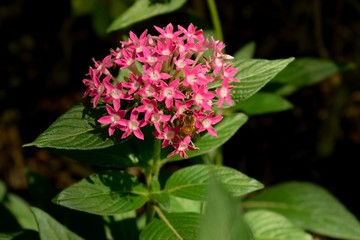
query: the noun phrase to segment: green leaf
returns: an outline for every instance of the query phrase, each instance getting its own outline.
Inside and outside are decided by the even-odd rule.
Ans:
[[[121,29],[129,26],[133,24],[147,19],[156,16],[172,12],[180,8],[185,4],[186,0],[166,0],[161,2],[152,0],[136,0],[134,4],[125,12],[116,18],[112,23],[108,29],[109,32]]]
[[[200,213],[202,212],[203,204],[201,201],[197,201],[184,198],[174,197],[176,196],[170,196],[170,200],[169,207],[168,209],[165,209],[169,212],[193,212]]]
[[[233,54],[234,58],[237,59],[249,59],[253,58],[255,51],[256,47],[256,44],[253,40],[245,45]]]
[[[141,130],[146,134],[145,140],[140,140],[132,136],[125,140],[120,141],[114,140],[107,135],[107,129],[102,127],[97,123],[97,119],[104,113],[99,109],[94,109],[90,106],[85,106],[85,103],[76,105],[60,117],[32,143],[26,144],[23,146],[36,146],[57,154],[63,155],[84,163],[99,166],[122,167],[120,168],[135,166],[143,164],[147,165],[147,160],[152,157],[152,146],[154,138],[148,126]]]
[[[165,185],[164,190],[170,194],[179,197],[195,200],[204,200],[210,176],[215,175],[224,186],[226,190],[230,192],[232,196],[238,197],[260,189],[264,186],[259,182],[234,169],[225,166],[205,165],[199,164],[193,166],[187,167],[179,170],[170,176]]]
[[[200,138],[195,144],[199,149],[194,151],[188,151],[187,154],[189,158],[201,155],[211,151],[219,147],[229,140],[248,119],[246,115],[242,113],[237,113],[239,114],[234,114],[224,117],[222,121],[214,126],[214,127],[217,132],[218,136],[212,136],[207,133]],[[176,155],[168,159],[170,161],[182,160],[181,156]],[[166,158],[166,157],[169,152],[170,151],[162,150],[162,158]]]
[[[31,230],[25,230],[27,229],[19,231],[8,233],[0,233],[0,239],[3,240],[39,240],[40,238],[39,234],[37,231]]]
[[[343,64],[339,64],[333,61],[325,59],[319,59],[307,57],[297,59],[288,65],[289,66],[276,76],[271,82],[271,84],[277,84],[278,88],[276,89],[276,93],[282,95],[289,95],[295,92],[304,87],[313,85],[318,83],[324,80],[338,72],[354,68],[354,64],[350,63]]]
[[[247,222],[251,229],[253,233],[256,240],[313,240],[312,236],[300,228],[295,225],[289,220],[282,215],[271,211],[265,210],[253,210],[245,213],[244,218],[245,222]]]
[[[137,166],[139,162],[137,155],[137,151],[130,142],[120,144],[116,144],[112,146],[105,148],[100,149],[84,150],[78,150],[56,149],[46,149],[49,151],[60,155],[65,156],[83,163],[95,166],[124,168],[133,166]]]
[[[191,240],[198,239],[199,224],[201,215],[197,213],[170,213],[164,215],[164,220],[157,219],[153,219],[140,234],[140,240],[167,240],[176,239]]]
[[[31,211],[32,211],[36,219],[39,229],[40,239],[45,240],[49,239],[54,240],[77,240],[84,239],[74,233],[61,224],[48,214],[42,210],[38,208],[34,207],[31,207]]]
[[[235,87],[232,91],[232,99],[234,102],[236,104],[247,99],[258,91],[263,87],[280,72],[291,62],[295,59],[292,57],[285,59],[270,60],[262,59],[238,59],[234,61],[234,67],[238,68],[238,72],[234,75],[239,81],[232,84]]]
[[[219,239],[224,240],[249,240],[254,238],[249,228],[243,220],[239,205],[231,195],[223,187],[217,180],[216,178],[212,177],[209,186],[208,186],[205,211],[200,224],[199,240],[215,240]]]
[[[106,148],[114,145],[114,141],[103,135],[104,131],[101,131],[100,124],[99,126],[96,122],[97,117],[92,114],[99,114],[88,108],[85,108],[83,104],[77,104],[61,116],[53,123],[41,134],[36,138],[34,142],[23,145],[26,146],[36,146],[40,148],[49,148],[73,150],[85,150]]]
[[[27,202],[22,198],[17,195],[12,193],[8,193],[6,196],[6,201],[3,202],[4,206],[12,213],[20,225],[23,229],[38,230],[38,228],[34,217],[30,209],[30,206],[28,202]]]
[[[354,240],[360,240],[360,223],[353,214],[330,193],[320,186],[312,183],[291,181],[272,186],[257,194],[250,197],[243,202],[243,206],[248,209],[267,209],[282,214],[300,227],[318,234],[335,238]]]
[[[96,173],[82,180],[59,193],[53,200],[57,204],[73,209],[90,213],[101,215],[111,215],[119,213],[122,213],[137,209],[144,205],[148,199],[148,195],[145,187],[137,181],[136,177],[125,172],[108,170],[100,173]]]
[[[246,101],[238,103],[235,107],[231,107],[237,110],[240,110],[244,112],[249,115],[255,115],[271,113],[283,111],[291,109],[293,106],[291,102],[281,96],[272,93],[258,92],[248,99]]]

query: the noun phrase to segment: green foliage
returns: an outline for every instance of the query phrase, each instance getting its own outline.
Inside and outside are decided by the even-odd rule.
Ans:
[[[145,141],[134,138],[122,141],[117,134],[111,138],[107,137],[107,129],[101,128],[97,121],[105,106],[92,109],[87,101],[73,107],[61,116],[31,143],[25,144],[24,147],[40,147],[87,164],[95,165],[99,168],[96,172],[59,192],[55,197],[51,196],[53,205],[60,208],[87,214],[80,220],[87,226],[86,220],[95,215],[91,220],[97,223],[90,226],[102,235],[106,233],[106,239],[140,239],[144,240],[161,239],[193,239],[290,240],[313,240],[312,233],[335,238],[351,240],[360,240],[360,222],[339,201],[322,187],[308,182],[289,182],[267,188],[260,182],[233,168],[210,164],[194,164],[172,172],[162,183],[159,178],[163,166],[170,162],[185,160],[178,155],[168,158],[170,148],[160,149],[160,142],[153,140],[151,128],[145,128]],[[310,58],[290,58],[270,60],[254,58],[256,43],[250,42],[235,53],[234,67],[239,68],[235,76],[240,81],[233,84],[232,98],[235,104],[222,109],[217,109],[225,118],[215,126],[217,134],[216,138],[207,133],[200,136],[196,143],[199,150],[188,152],[188,157],[195,161],[202,161],[200,157],[218,151],[248,120],[250,116],[289,110],[294,106],[286,97],[301,89],[318,83],[334,74],[352,68],[352,64],[340,65],[330,60]],[[0,181],[0,213],[9,220],[1,229],[0,237],[7,239],[82,239],[84,235],[77,232],[70,222],[68,227],[61,218],[58,222],[53,215],[44,210],[49,207],[45,204],[41,207],[31,206],[17,195],[8,192],[4,184]],[[137,0],[130,6],[131,2],[107,1],[111,9],[99,1],[72,0],[73,11],[79,15],[93,14],[94,25],[103,30],[103,25],[113,22],[105,29],[109,32],[125,28],[155,16],[170,13],[181,8],[187,1],[165,0],[161,1],[147,0]],[[43,204],[45,191],[36,191],[47,186],[36,176],[28,171],[29,188],[35,194],[42,195],[37,200]],[[138,176],[127,171],[131,167],[139,169]],[[108,16],[110,10],[113,15]]]
[[[307,182],[287,182],[266,188],[263,192],[250,197],[243,203],[246,209],[267,209],[278,213],[289,219],[298,226],[306,230],[326,236],[343,239],[356,240],[360,239],[360,223],[335,197],[323,188],[315,184]]]
[[[187,2],[184,0],[178,0],[160,1],[142,0],[138,0],[125,12],[119,16],[113,21],[107,31],[113,31],[121,29],[129,26],[136,23],[158,15],[172,12],[178,9]]]
[[[172,195],[193,200],[204,200],[209,180],[212,174],[216,176],[230,194],[235,197],[238,197],[260,189],[264,186],[260,182],[247,176],[242,173],[231,168],[211,165],[196,165],[187,167],[177,171],[168,179],[165,186],[165,190]]]
[[[247,101],[241,102],[237,104],[233,107],[232,108],[237,111],[242,111],[251,116],[255,115],[272,113],[289,110],[289,109],[293,108],[293,104],[285,98],[277,94],[268,92],[259,92],[248,99]]]
[[[244,101],[250,97],[262,88],[291,62],[294,61],[294,58],[290,58],[286,59],[271,60],[261,59],[239,59],[234,61],[234,66],[239,69],[235,77],[240,81],[234,84],[235,88],[232,92],[232,98],[235,103],[236,104],[242,101]]]
[[[251,210],[244,214],[244,220],[250,227],[253,233],[256,240],[309,240],[313,239],[312,236],[299,227],[295,225],[288,219],[282,215],[268,210]]]
[[[352,69],[356,66],[352,63],[338,63],[334,61],[326,59],[320,59],[308,57],[301,58],[297,58],[296,60],[289,64],[289,66],[276,76],[267,87],[271,88],[273,92],[283,96],[287,96],[296,92],[305,87],[311,86],[320,82],[324,80],[337,73],[348,70]]]
[[[162,215],[162,219],[155,219],[141,232],[140,237],[141,240],[171,239],[183,239],[185,240],[198,239],[199,224],[201,217],[201,215],[197,213],[168,213]]]
[[[220,123],[215,126],[215,128],[218,134],[215,138],[207,133],[200,138],[196,143],[199,148],[199,150],[192,151],[188,153],[189,158],[205,154],[222,145],[231,138],[248,119],[246,115],[242,113],[237,113],[225,117]],[[182,160],[181,156],[174,156],[168,159],[168,161]],[[166,158],[168,151],[164,150],[162,152],[162,158]]]
[[[248,226],[244,221],[242,214],[237,202],[226,189],[226,185],[222,184],[217,173],[213,171],[207,191],[207,201],[200,227],[199,240],[215,240],[219,239],[228,240],[235,240],[237,239],[250,240],[254,239],[253,235]],[[217,206],[222,206],[221,208]]]
[[[82,180],[61,192],[54,198],[54,202],[63,206],[74,209],[90,213],[102,215],[110,215],[128,212],[139,208],[145,204],[148,199],[147,191],[143,184],[139,183],[135,177],[125,172],[117,171],[105,171],[103,172],[94,174]]]
[[[79,240],[83,239],[76,234],[65,227],[48,214],[47,213],[40,209],[35,207],[31,207],[31,209],[36,219],[39,229],[39,231],[40,239],[69,240]]]
[[[115,143],[110,139],[104,137],[99,125],[96,122],[96,113],[88,111],[83,105],[77,105],[60,117],[45,131],[31,144],[26,144],[23,146],[36,146],[42,148],[69,149],[67,150],[88,150],[105,148],[113,145]]]

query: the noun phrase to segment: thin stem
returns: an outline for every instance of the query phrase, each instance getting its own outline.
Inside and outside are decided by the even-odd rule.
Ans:
[[[219,16],[215,2],[215,0],[207,0],[207,2],[210,12],[211,16],[215,31],[217,38],[219,41],[223,41],[223,36],[221,24]]]
[[[160,156],[161,148],[161,142],[159,139],[155,139],[154,142],[153,156],[152,163],[145,171],[145,177],[146,185],[150,192],[153,190],[154,185],[157,185],[160,170],[161,166],[161,160]],[[154,205],[152,201],[151,200],[147,203],[146,208],[146,222],[147,224],[151,222],[154,216]]]
[[[218,166],[222,166],[223,164],[223,156],[222,147],[220,147],[216,149],[215,160],[215,164]]]
[[[161,142],[159,139],[155,139],[154,142],[153,162],[152,173],[153,178],[157,181],[158,179],[161,166],[161,146]]]
[[[184,239],[181,236],[169,221],[160,208],[156,206],[154,206],[154,209],[155,211],[158,215],[165,223],[178,238],[179,240]]]

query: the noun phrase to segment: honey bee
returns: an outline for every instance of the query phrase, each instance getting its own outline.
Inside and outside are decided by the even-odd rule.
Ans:
[[[180,125],[181,127],[179,133],[180,137],[183,139],[187,136],[189,136],[194,137],[196,133],[195,122],[196,122],[193,111],[191,110],[186,110],[180,119]]]

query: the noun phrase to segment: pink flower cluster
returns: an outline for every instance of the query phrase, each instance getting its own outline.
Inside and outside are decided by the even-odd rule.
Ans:
[[[192,141],[195,134],[206,131],[211,135],[216,136],[217,134],[213,126],[222,120],[222,116],[216,116],[213,107],[221,107],[225,101],[230,106],[232,102],[230,95],[231,89],[230,82],[238,81],[234,76],[237,70],[230,62],[231,56],[223,53],[224,43],[205,36],[202,30],[197,30],[193,23],[186,28],[179,26],[175,32],[172,24],[168,24],[164,29],[154,26],[160,35],[151,36],[146,29],[139,37],[132,32],[130,32],[128,41],[121,41],[121,46],[114,50],[110,49],[110,54],[101,61],[93,60],[95,67],[90,67],[86,78],[82,81],[87,87],[83,97],[89,96],[93,98],[93,108],[97,106],[99,102],[105,103],[107,114],[97,121],[104,125],[109,125],[108,132],[111,137],[118,128],[122,134],[122,138],[126,138],[133,134],[140,139],[145,139],[141,128],[147,125],[151,125],[155,128],[153,135],[158,139],[162,139],[162,149],[171,145],[174,149],[168,157],[178,154],[183,158],[187,158],[186,151],[198,149]],[[218,81],[217,88],[210,88],[208,84]]]

